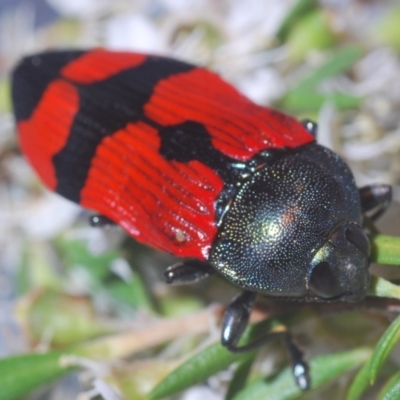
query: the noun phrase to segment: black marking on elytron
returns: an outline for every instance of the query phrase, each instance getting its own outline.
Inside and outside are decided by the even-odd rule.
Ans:
[[[240,171],[234,167],[236,160],[223,154],[212,145],[211,135],[203,125],[197,122],[191,121],[187,121],[180,124],[160,128],[159,133],[161,140],[160,153],[165,159],[185,163],[196,160],[206,165],[216,172],[226,184],[232,184],[239,179]]]
[[[48,85],[59,76],[59,71],[66,65],[86,52],[82,51],[69,51],[67,52],[51,52],[25,57],[15,69],[12,76],[12,98],[14,111],[17,121],[29,119],[40,100]]]
[[[224,187],[217,199],[215,206],[216,214],[215,218],[218,225],[223,216],[228,209],[231,202],[235,197],[243,181],[249,177],[262,166],[286,152],[287,148],[266,150],[260,152],[247,162],[240,162],[222,153],[212,145],[212,138],[206,127],[197,122],[191,121],[186,122],[176,125],[159,128],[159,133],[161,140],[160,153],[165,159],[185,163],[196,160],[207,166],[217,173],[225,183]]]
[[[212,145],[212,138],[206,127],[197,122],[191,121],[186,122],[176,125],[159,128],[159,134],[161,139],[160,154],[166,159],[186,163],[190,161],[197,160],[210,168],[218,174],[225,183],[224,187],[215,204],[216,214],[216,223],[218,224],[228,209],[231,202],[235,197],[242,183],[259,169],[275,160],[285,154],[295,151],[287,148],[263,150],[246,162],[240,162],[222,153]]]
[[[139,66],[122,71],[102,81],[83,85],[76,85],[79,95],[80,103],[78,112],[74,119],[68,141],[62,150],[53,157],[57,180],[57,186],[56,191],[65,197],[76,202],[80,202],[80,193],[85,184],[91,164],[97,148],[105,137],[109,136],[122,129],[129,123],[144,121],[148,124],[159,129],[158,125],[148,119],[144,114],[143,108],[150,98],[156,84],[160,81],[178,73],[187,72],[195,68],[189,64],[166,58],[156,57],[149,57]]]

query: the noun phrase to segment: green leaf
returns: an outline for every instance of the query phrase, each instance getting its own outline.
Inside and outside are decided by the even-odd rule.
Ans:
[[[369,376],[370,362],[366,362],[360,369],[353,380],[348,391],[347,395],[346,400],[359,400],[365,391],[370,385]]]
[[[164,397],[178,392],[184,389],[206,380],[206,379],[220,371],[225,369],[234,362],[242,360],[249,356],[245,353],[233,353],[229,351],[220,344],[216,343],[208,347],[196,354],[177,368],[155,387],[149,395],[149,399],[160,399]]]
[[[359,400],[367,388],[373,383],[380,368],[387,358],[394,346],[396,345],[400,335],[399,329],[400,327],[400,317],[398,317],[390,326],[382,336],[375,349],[372,357],[359,371],[355,377],[349,389],[346,400]]]
[[[111,262],[120,257],[118,251],[111,251],[100,254],[93,254],[89,251],[86,243],[81,240],[70,240],[62,237],[57,240],[56,245],[60,253],[61,258],[68,267],[74,267],[78,266],[87,270],[90,274],[93,280],[100,281],[106,278],[109,273]]]
[[[280,106],[297,113],[304,112],[318,112],[322,105],[327,102],[331,102],[337,109],[349,109],[358,107],[362,101],[360,98],[342,93],[330,93],[322,94],[312,88],[307,87],[304,87],[288,92]]]
[[[10,400],[27,393],[38,387],[55,379],[71,371],[76,368],[65,366],[60,362],[62,354],[61,352],[52,352],[44,354],[29,354],[0,359],[0,400]]]
[[[390,378],[384,386],[380,392],[378,396],[378,400],[398,400],[400,396],[400,371],[399,371]]]
[[[20,294],[26,293],[33,288],[49,288],[57,290],[60,289],[61,285],[59,277],[55,272],[49,254],[49,243],[42,241],[25,241],[21,261],[19,268],[17,280],[18,290]]]
[[[10,98],[10,83],[9,79],[3,79],[0,79],[0,111],[1,113],[8,112],[12,109]]]
[[[251,354],[248,358],[240,362],[237,367],[228,388],[228,390],[224,400],[232,400],[245,386],[255,358],[255,354]]]
[[[17,293],[20,295],[27,293],[30,289],[32,284],[30,275],[32,271],[31,268],[31,246],[30,248],[29,243],[25,240],[23,245],[22,252],[19,265],[18,266],[16,275],[16,279],[15,286],[16,284]]]
[[[278,31],[276,36],[280,41],[284,41],[294,25],[299,20],[305,15],[306,15],[311,11],[316,8],[317,4],[317,0],[298,0],[291,10],[285,18],[282,23]]]
[[[144,285],[144,283],[139,274],[134,271],[132,271],[131,277],[127,280],[119,279],[109,284],[106,289],[109,294],[116,300],[129,306],[133,309],[140,309],[149,311],[149,312],[153,311],[153,306]]]
[[[299,112],[306,111],[318,111],[324,102],[329,101],[333,102],[336,107],[344,109],[355,107],[361,103],[361,99],[357,97],[343,93],[336,92],[332,93],[322,93],[318,87],[322,82],[347,70],[362,54],[362,48],[359,46],[348,46],[343,48],[336,50],[329,60],[324,64],[315,70],[301,81],[286,94],[280,101],[280,106],[287,109]]]
[[[380,369],[387,358],[400,339],[400,316],[395,319],[382,336],[379,341],[375,348],[370,362],[369,375],[369,380],[371,384],[373,384]]]
[[[373,29],[372,33],[379,43],[386,46],[390,46],[399,52],[400,50],[400,37],[399,33],[400,15],[400,6],[399,5],[387,8],[387,11],[383,17],[379,21]]]
[[[370,286],[368,294],[379,297],[392,298],[400,299],[400,287],[382,278],[376,277],[372,277]]]
[[[348,46],[338,49],[333,53],[328,61],[314,71],[307,77],[300,82],[297,87],[315,87],[324,81],[341,73],[342,73],[352,66],[359,58],[362,54],[363,50],[361,46],[351,45],[353,46]]]
[[[400,265],[400,237],[395,237],[383,235],[379,234],[372,237],[372,261],[381,264]]]
[[[329,20],[329,16],[325,10],[317,9],[309,13],[296,23],[292,29],[291,29],[286,41],[286,45],[289,61],[293,63],[298,63],[302,61],[310,51],[318,49],[320,50],[332,47],[336,40],[336,36],[330,26]]]
[[[149,389],[153,387],[171,371],[177,364],[173,361],[168,361],[151,358],[153,359],[142,360],[131,363],[121,363],[117,366],[113,367],[111,372],[108,376],[104,377],[107,383],[118,389],[122,399],[141,400],[148,400],[147,394]]]
[[[336,379],[344,373],[356,367],[367,360],[371,353],[369,349],[362,348],[326,356],[318,357],[310,361],[310,368],[312,388],[317,388],[325,383]],[[291,370],[290,368],[286,368],[272,380],[257,380],[237,395],[233,400],[257,400],[261,399],[276,400],[287,400],[294,399],[301,395],[302,391],[295,385]]]
[[[175,317],[192,314],[201,310],[204,308],[204,303],[199,299],[193,296],[168,294],[168,296],[165,296],[161,299],[159,307],[163,316],[168,317]]]
[[[72,296],[57,292],[56,291],[43,291],[35,296],[32,302],[23,310],[20,309],[19,315],[27,329],[27,333],[31,341],[37,343],[50,333],[49,342],[52,346],[66,346],[106,334],[114,331],[107,323],[97,317],[90,299],[82,296]]]
[[[149,399],[160,399],[164,397],[175,393],[204,381],[211,376],[222,370],[226,369],[230,365],[235,362],[242,361],[255,354],[254,352],[234,353],[229,351],[219,343],[215,343],[200,351],[195,354],[173,371],[150,392]],[[240,342],[241,345],[251,342],[254,337],[259,337],[259,332],[268,332],[277,322],[273,320],[268,320],[247,329],[244,334]]]
[[[113,262],[119,261],[121,258],[120,252],[116,250],[109,251],[101,254],[93,254],[89,251],[86,242],[79,240],[69,240],[62,237],[56,243],[62,258],[67,266],[74,268],[82,268],[88,273],[91,279],[91,292],[94,293],[104,290],[114,299],[136,309],[140,308],[152,311],[153,307],[143,282],[139,274],[133,271],[129,280],[124,280],[112,274],[110,268]]]

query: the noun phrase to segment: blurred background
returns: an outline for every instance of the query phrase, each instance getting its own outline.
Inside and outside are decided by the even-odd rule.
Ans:
[[[0,354],[1,358],[34,350],[45,352],[84,342],[92,338],[151,326],[162,317],[176,320],[186,315],[200,315],[213,304],[226,304],[237,290],[218,278],[189,288],[170,288],[163,284],[162,270],[176,260],[133,242],[118,228],[102,230],[90,228],[87,221],[90,213],[47,191],[41,184],[19,151],[10,101],[10,72],[18,60],[25,55],[50,49],[103,47],[168,55],[213,69],[255,102],[280,109],[299,118],[311,118],[319,123],[319,142],[337,152],[349,163],[359,186],[379,182],[394,185],[394,204],[377,226],[382,233],[400,235],[400,5],[398,1],[358,0],[280,0],[246,0],[0,0]],[[207,323],[196,332],[188,328],[178,328],[179,333],[160,339],[156,346],[146,345],[130,354],[117,353],[127,362],[117,370],[108,362],[81,361],[83,372],[72,374],[31,394],[26,398],[73,399],[97,398],[116,399],[118,391],[128,398],[142,398],[180,360],[205,343],[219,340],[217,323]],[[375,342],[389,321],[381,316],[350,313],[326,317],[310,314],[296,322],[295,327],[308,357]],[[175,396],[184,400],[223,399],[234,371],[233,367]],[[270,375],[285,366],[284,349],[270,347],[257,360],[254,375]],[[350,376],[301,398],[319,398],[342,399]],[[395,279],[400,277],[395,268],[374,267],[375,272]],[[392,368],[399,367],[393,355]]]

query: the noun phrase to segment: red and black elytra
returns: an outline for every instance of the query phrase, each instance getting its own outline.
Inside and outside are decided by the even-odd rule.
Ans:
[[[97,49],[88,51],[56,51],[25,57],[15,69],[12,78],[12,97],[22,151],[47,186],[63,196],[101,214],[102,218],[119,224],[135,239],[163,251],[193,259],[168,268],[166,278],[169,283],[192,282],[205,277],[215,270],[245,290],[228,308],[223,322],[222,343],[232,351],[245,350],[259,344],[262,340],[244,347],[236,346],[246,325],[257,293],[280,298],[295,298],[307,301],[339,300],[354,301],[364,297],[369,283],[369,242],[361,226],[363,212],[376,219],[391,202],[391,188],[386,185],[373,185],[358,190],[348,166],[334,153],[315,143],[317,126],[309,121],[301,122],[277,111],[254,104],[214,73],[187,63],[164,57]],[[285,332],[297,382],[303,388],[309,387],[309,376],[301,354]]]
[[[232,164],[246,162],[262,150],[271,148],[294,147],[314,141],[313,137],[294,119],[252,103],[213,73],[176,60],[139,54],[117,53],[101,50],[88,51],[58,52],[44,54],[25,59],[14,73],[13,96],[22,150],[48,187],[87,208],[97,210],[118,223],[138,240],[159,249],[183,257],[194,257],[206,260],[217,232],[215,205],[226,183],[234,181],[237,174]]]

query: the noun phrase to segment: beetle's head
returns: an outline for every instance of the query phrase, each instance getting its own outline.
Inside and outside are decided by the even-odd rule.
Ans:
[[[337,227],[327,240],[315,254],[309,270],[307,284],[308,288],[312,295],[316,295],[318,298],[328,300],[338,299],[348,301],[356,301],[360,300],[364,297],[369,284],[369,278],[368,269],[370,262],[370,245],[367,237],[360,226],[354,223],[347,223]]]

